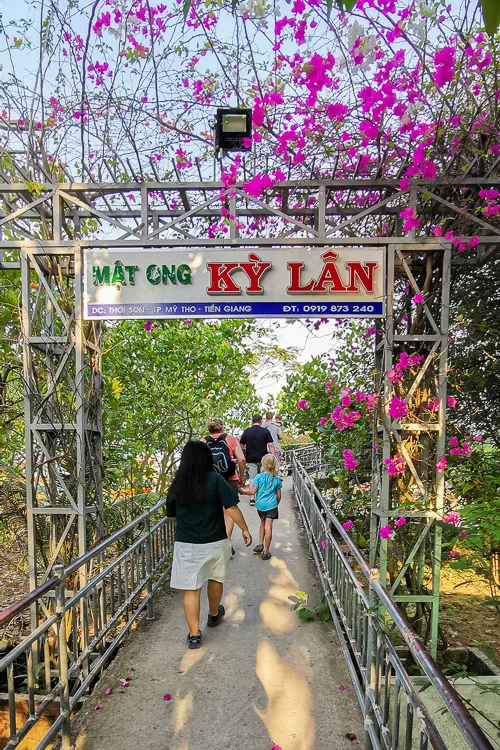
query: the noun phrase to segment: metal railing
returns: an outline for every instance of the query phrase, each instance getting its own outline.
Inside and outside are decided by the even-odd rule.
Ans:
[[[36,602],[42,615],[42,623],[0,660],[0,681],[7,685],[9,724],[9,740],[4,750],[16,748],[40,719],[58,703],[59,709],[57,717],[35,748],[41,750],[54,743],[67,750],[71,747],[71,717],[84,695],[93,685],[125,636],[142,612],[146,611],[149,618],[153,617],[153,597],[170,571],[169,559],[173,548],[173,527],[165,512],[165,500],[162,500],[66,568],[54,566],[55,576],[0,614],[0,627],[5,625]],[[20,698],[27,699],[29,718],[17,727],[16,702]]]
[[[292,453],[294,493],[306,532],[311,552],[315,562],[365,721],[365,747],[391,750],[417,748],[427,750],[428,746],[444,750],[447,746],[419,695],[404,664],[387,633],[387,625],[379,616],[381,605],[392,622],[392,629],[407,646],[415,662],[434,688],[442,704],[442,709],[452,717],[469,747],[479,750],[492,750],[492,745],[448,680],[379,580],[378,571],[371,569],[322,496],[302,462],[301,451]],[[306,464],[320,466],[319,456],[315,462],[308,454]],[[352,567],[345,553],[353,559]],[[344,550],[338,540],[340,536]]]
[[[280,467],[286,474],[291,472],[293,468],[293,456],[297,451],[300,452],[302,466],[308,470],[312,470],[317,468],[321,462],[322,458],[322,449],[320,444],[316,444],[312,441],[309,443],[291,443],[285,446],[282,453],[280,461]]]

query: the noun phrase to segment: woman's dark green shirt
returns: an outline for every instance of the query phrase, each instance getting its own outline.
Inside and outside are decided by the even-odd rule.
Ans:
[[[176,528],[175,537],[176,541],[197,544],[204,544],[219,541],[227,538],[224,520],[223,508],[229,508],[235,506],[239,503],[239,498],[224,478],[215,472],[209,472],[203,503],[188,507],[179,507],[176,503],[176,499],[169,493],[167,497],[167,517],[176,517]]]

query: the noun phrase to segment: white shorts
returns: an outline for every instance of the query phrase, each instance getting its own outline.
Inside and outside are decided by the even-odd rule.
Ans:
[[[200,588],[209,580],[214,580],[224,584],[228,565],[231,555],[231,545],[228,538],[220,541],[204,544],[195,544],[175,541],[174,549],[171,580],[170,584],[172,588],[183,590],[196,590]]]

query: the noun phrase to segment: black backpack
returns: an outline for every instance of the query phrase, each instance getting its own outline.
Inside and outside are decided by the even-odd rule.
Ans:
[[[227,480],[235,474],[234,464],[231,458],[230,450],[225,440],[227,435],[223,433],[217,439],[212,436],[208,436],[204,439],[212,454],[214,469],[214,471],[221,475]]]

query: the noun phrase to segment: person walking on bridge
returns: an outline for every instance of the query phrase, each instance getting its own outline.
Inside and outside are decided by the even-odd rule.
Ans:
[[[262,426],[263,417],[259,414],[254,414],[252,418],[252,426],[244,431],[240,439],[240,443],[246,448],[246,460],[249,472],[249,480],[251,484],[253,479],[261,470],[261,462],[263,457],[269,453],[275,455],[275,451],[272,434],[267,429]],[[255,506],[255,501],[252,497],[250,504]]]
[[[231,556],[231,545],[228,539],[224,519],[224,508],[241,530],[245,546],[251,546],[252,538],[244,518],[238,506],[239,498],[223,477],[215,471],[212,454],[207,445],[201,441],[189,441],[182,451],[180,463],[168,492],[166,508],[168,517],[176,520],[174,549],[170,587],[184,591],[184,613],[189,630],[187,640],[189,649],[200,648],[202,637],[200,626],[200,606],[201,588],[207,583],[209,610],[207,627],[216,627],[223,618],[226,611],[221,602],[228,563]]]
[[[242,448],[237,438],[224,432],[222,419],[214,417],[206,424],[209,435],[202,439],[208,446],[212,453],[215,471],[225,478],[231,488],[238,496],[238,490],[244,483],[246,463]],[[228,512],[224,510],[225,523],[228,538],[231,542],[234,526],[234,521]],[[231,545],[231,555],[235,555],[235,548]]]
[[[273,421],[274,417],[274,413],[271,411],[266,411],[266,419],[263,423],[263,427],[268,429],[272,436],[275,450],[276,456],[278,460],[281,452],[280,441],[283,435],[281,427],[276,421]]]

